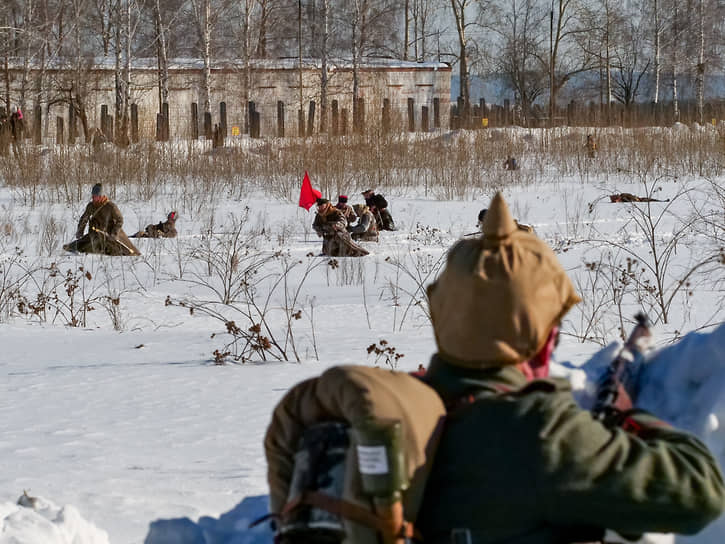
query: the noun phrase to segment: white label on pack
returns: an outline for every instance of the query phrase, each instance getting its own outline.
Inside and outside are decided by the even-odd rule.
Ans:
[[[369,475],[386,474],[389,472],[385,446],[368,446],[358,445],[357,450],[359,469],[361,474]]]

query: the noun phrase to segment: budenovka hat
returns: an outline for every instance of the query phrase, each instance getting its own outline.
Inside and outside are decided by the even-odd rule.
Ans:
[[[500,192],[492,200],[485,215],[481,238],[460,240],[449,252],[445,268],[436,282],[428,286],[428,298],[437,346],[441,356],[453,365],[471,368],[497,367],[530,360],[543,347],[553,326],[557,324],[573,305],[581,301],[553,251],[534,234],[519,230]]]
[[[170,221],[174,221],[176,220],[177,212],[175,211],[171,211],[167,216],[167,220]]]

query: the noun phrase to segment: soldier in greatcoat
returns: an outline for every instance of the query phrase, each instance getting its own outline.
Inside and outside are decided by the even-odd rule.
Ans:
[[[347,225],[347,221],[340,210],[336,208],[326,199],[322,198],[318,198],[316,202],[317,206],[317,212],[313,224],[313,229],[323,240],[321,255],[332,256],[350,256],[354,257],[367,255],[368,251],[353,242],[349,234],[346,229]]]
[[[122,229],[123,217],[117,206],[104,195],[101,184],[97,184],[92,188],[92,200],[87,206],[79,221],[76,236],[76,240],[63,246],[64,250],[85,253],[97,253],[115,256],[125,256],[140,255],[139,251],[133,244]],[[88,232],[84,234],[86,226],[88,224]]]
[[[338,201],[335,206],[339,210],[340,210],[348,223],[349,224],[354,223],[357,217],[352,207],[348,203],[348,197],[345,195],[338,195]]]
[[[175,238],[177,235],[177,231],[175,227],[175,223],[177,218],[177,212],[173,211],[167,215],[167,220],[160,222],[157,224],[148,224],[143,231],[139,231],[129,237],[146,238]]]
[[[510,543],[564,543],[600,541],[606,528],[630,537],[647,532],[694,534],[721,515],[725,504],[725,487],[719,466],[703,442],[642,411],[631,409],[634,391],[621,390],[617,406],[604,423],[576,404],[567,381],[548,377],[550,357],[556,345],[560,320],[580,299],[553,251],[533,234],[519,230],[500,193],[494,197],[485,215],[482,237],[461,240],[449,252],[444,270],[427,291],[437,348],[424,379],[440,394],[448,412],[417,523],[425,542]]]
[[[376,194],[371,188],[362,193],[366,204],[377,221],[379,231],[384,230],[394,231],[396,228],[391,214],[388,209],[388,203],[382,194]]]
[[[353,240],[371,241],[376,242],[378,241],[378,234],[377,223],[366,204],[354,204],[352,207],[358,219],[356,224],[352,226],[349,225],[347,228],[350,233]]]

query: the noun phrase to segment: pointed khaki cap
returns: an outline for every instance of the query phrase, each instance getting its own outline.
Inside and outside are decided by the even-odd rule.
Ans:
[[[462,240],[456,243],[449,252],[445,268],[436,282],[428,287],[428,297],[437,345],[442,357],[455,365],[473,368],[485,368],[513,364],[531,359],[543,346],[552,327],[557,324],[573,305],[581,300],[553,251],[537,236],[518,228],[501,194],[497,193],[492,200],[485,217],[482,238]]]

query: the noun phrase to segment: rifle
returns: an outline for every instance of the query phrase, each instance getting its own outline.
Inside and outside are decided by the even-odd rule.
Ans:
[[[651,324],[648,318],[644,313],[640,312],[635,317],[637,324],[616,357],[610,364],[598,388],[596,401],[592,411],[595,419],[603,421],[616,410],[615,405],[619,395],[619,385],[621,384],[627,392],[633,391],[637,384],[639,375],[644,361],[644,354],[652,347],[654,340],[651,330]]]
[[[137,252],[132,250],[127,245],[122,242],[117,238],[112,236],[108,233],[102,230],[92,226],[91,225],[90,229],[104,236],[108,240],[117,243],[127,250],[130,256],[137,255]]]

